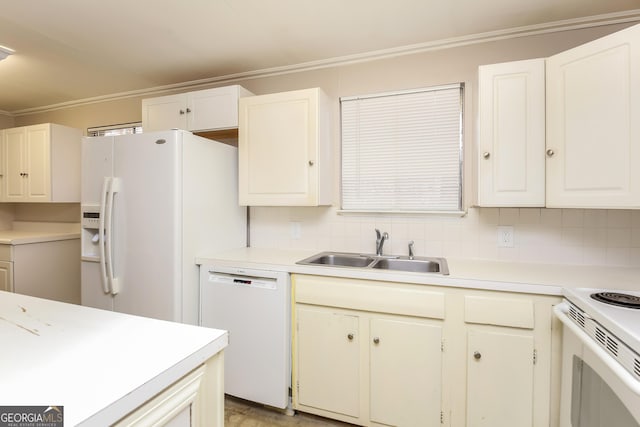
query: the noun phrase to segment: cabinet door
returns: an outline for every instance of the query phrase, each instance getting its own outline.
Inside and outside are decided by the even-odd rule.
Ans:
[[[8,261],[0,261],[0,291],[14,292],[13,281],[13,263]]]
[[[238,86],[223,87],[192,92],[187,94],[188,96],[187,104],[190,110],[187,115],[188,123],[188,130],[195,131],[203,131],[217,129],[238,128]]]
[[[51,180],[50,147],[50,129],[48,124],[30,126],[26,127],[26,150],[24,158],[24,170],[26,183],[25,190],[25,197],[27,201],[50,201]]]
[[[176,128],[177,129],[187,129],[187,98],[186,94],[178,94],[146,99],[142,99],[142,119],[143,131],[147,132],[165,130]]]
[[[440,426],[440,419],[442,395],[442,353],[441,349],[442,327],[413,321],[381,319],[370,319],[370,400],[371,404],[370,415],[371,421],[388,425],[407,425]]]
[[[239,135],[239,200],[241,205],[313,205],[318,203],[317,147],[318,141],[318,90],[305,90],[242,98],[240,102]]]
[[[479,206],[544,206],[545,202],[545,66],[544,59],[529,60],[489,65],[479,67],[479,167],[478,202]]]
[[[24,127],[5,129],[4,134],[4,155],[6,167],[4,199],[6,201],[21,201],[25,195],[26,180],[24,178],[24,172],[23,164],[26,153],[26,133]]]
[[[359,417],[360,391],[359,320],[357,316],[338,313],[330,309],[317,308],[298,305],[296,310],[297,322],[297,353],[298,403],[304,405],[336,413],[355,417]]]
[[[507,331],[503,332],[491,331],[469,330],[467,337],[468,362],[467,367],[467,427],[522,427],[533,426],[533,416],[534,340],[531,334]]]
[[[640,26],[635,26],[558,54],[547,59],[547,157],[546,164],[547,174],[546,203],[548,207],[614,207],[621,208],[640,207],[640,99],[640,82],[637,77],[640,73]]]

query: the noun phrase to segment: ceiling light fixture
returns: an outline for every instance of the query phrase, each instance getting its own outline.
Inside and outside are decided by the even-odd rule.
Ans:
[[[0,61],[4,59],[15,52],[14,50],[5,46],[0,45]]]

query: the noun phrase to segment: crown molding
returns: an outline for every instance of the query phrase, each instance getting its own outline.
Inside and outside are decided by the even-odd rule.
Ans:
[[[138,90],[117,93],[9,112],[0,111],[0,113],[15,117],[64,109],[98,103],[142,96],[155,96],[178,90],[195,90],[217,84],[234,84],[240,81],[340,66],[432,51],[502,40],[595,27],[636,22],[640,22],[640,8],[623,12],[598,15],[583,18],[573,19],[487,32],[415,44],[351,55],[245,72]]]

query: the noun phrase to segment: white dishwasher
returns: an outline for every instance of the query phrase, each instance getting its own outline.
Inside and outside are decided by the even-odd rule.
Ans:
[[[227,267],[202,264],[200,268],[200,322],[202,326],[227,330],[229,334],[229,344],[224,353],[224,367],[225,373],[224,386],[226,394],[278,408],[290,410],[291,365],[290,290],[289,274],[285,272]]]

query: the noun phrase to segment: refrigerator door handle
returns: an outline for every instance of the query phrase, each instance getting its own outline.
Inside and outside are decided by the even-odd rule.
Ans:
[[[119,279],[114,276],[113,259],[113,250],[112,246],[113,234],[113,224],[114,204],[115,194],[120,190],[120,179],[115,177],[110,179],[111,180],[107,204],[108,205],[106,223],[106,231],[107,239],[106,244],[107,272],[110,290],[112,295],[115,295],[119,293],[120,289]]]
[[[103,185],[102,189],[100,207],[99,228],[98,232],[99,238],[99,247],[100,265],[101,281],[104,293],[106,294],[110,292],[106,267],[106,253],[105,246],[107,239],[105,227],[105,216],[107,208],[106,205],[110,189],[111,177],[104,177]]]

